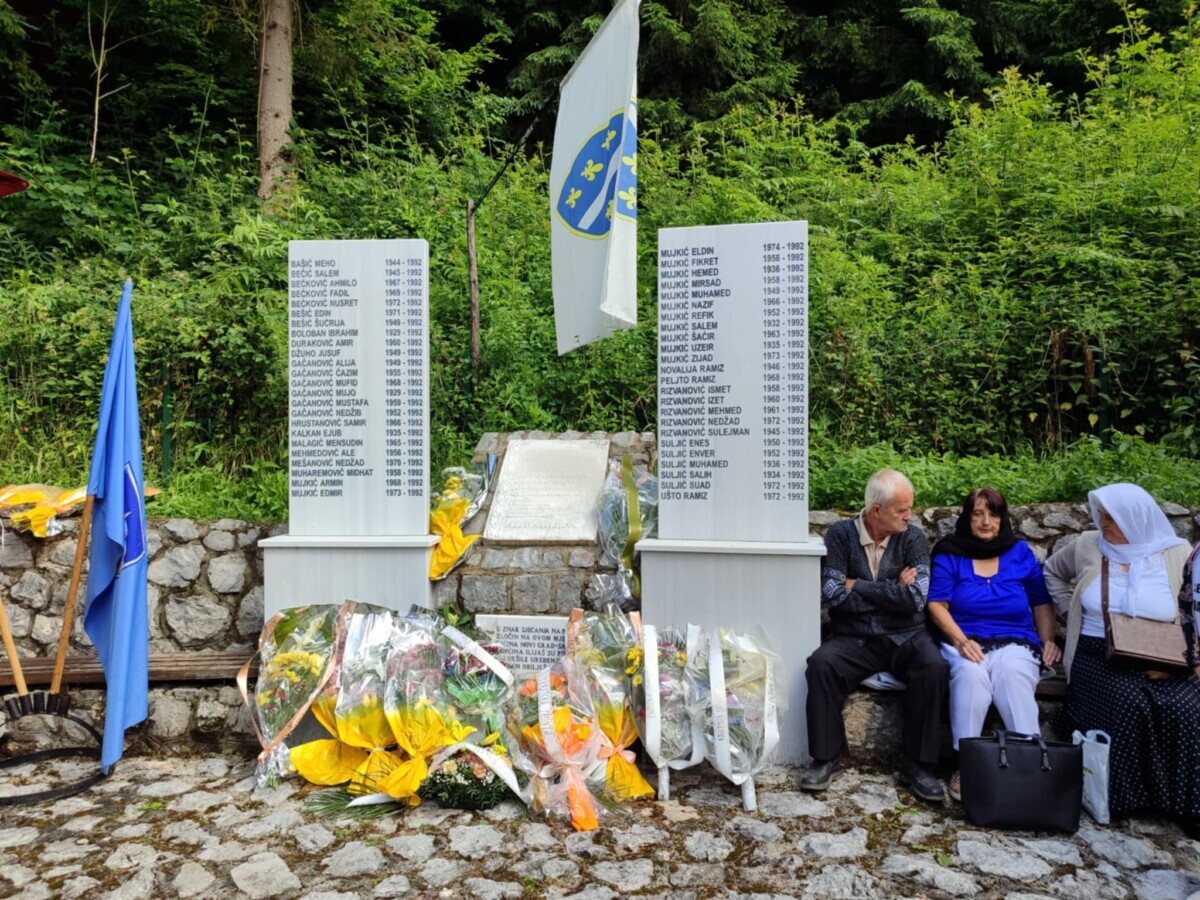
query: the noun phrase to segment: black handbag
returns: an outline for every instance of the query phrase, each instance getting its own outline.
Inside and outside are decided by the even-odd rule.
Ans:
[[[1082,746],[1064,742],[1045,741],[1040,737],[999,730],[988,736],[960,740],[960,773],[962,801],[968,822],[983,827],[1074,832],[1078,829],[1082,807],[1083,773]]]

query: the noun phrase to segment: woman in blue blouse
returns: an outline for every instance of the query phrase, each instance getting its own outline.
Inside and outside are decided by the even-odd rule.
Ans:
[[[1004,496],[992,488],[979,488],[968,494],[954,533],[934,546],[927,608],[931,619],[942,634],[941,653],[950,666],[950,704],[953,741],[956,751],[961,738],[979,736],[989,705],[994,703],[1008,729],[1023,734],[1039,734],[1038,709],[1034,694],[1042,665],[1053,666],[1062,656],[1054,640],[1055,612],[1039,564],[1028,545],[1014,536]],[[948,791],[955,800],[962,800],[958,772],[952,776]]]

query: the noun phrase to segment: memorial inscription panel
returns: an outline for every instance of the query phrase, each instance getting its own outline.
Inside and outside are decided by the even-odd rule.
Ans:
[[[289,243],[289,496],[290,534],[301,536],[425,535],[428,530],[428,244],[423,240],[353,240],[345,241],[294,241]]]
[[[566,634],[568,619],[562,616],[527,616],[480,614],[476,616],[476,624],[480,630],[495,638],[500,645],[498,657],[516,677],[529,677],[562,659],[566,650]]]
[[[659,230],[659,421],[659,536],[664,539],[786,542],[808,540],[807,222],[789,222],[665,229]]]
[[[514,439],[508,442],[485,530],[485,538],[498,541],[593,541],[597,531],[595,503],[605,478],[609,444],[603,440],[569,440],[559,441]]]

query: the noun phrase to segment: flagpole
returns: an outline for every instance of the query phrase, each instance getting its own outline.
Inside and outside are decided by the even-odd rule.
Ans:
[[[90,527],[95,496],[88,493],[83,511],[79,532],[74,562],[63,614],[63,622],[57,649],[56,659],[50,691],[51,696],[59,693],[66,660],[66,656],[73,622],[74,611]]]
[[[478,382],[481,352],[481,316],[475,232],[475,214],[476,204],[474,200],[467,199],[467,243],[469,267],[470,305],[470,349],[472,394]]]
[[[481,356],[481,315],[475,235],[475,214],[497,182],[513,161],[517,153],[528,139],[538,121],[554,99],[553,95],[535,114],[513,147],[502,165],[484,189],[478,200],[467,199],[467,245],[469,265],[470,299],[470,350],[472,379],[471,388],[473,396],[478,380]]]

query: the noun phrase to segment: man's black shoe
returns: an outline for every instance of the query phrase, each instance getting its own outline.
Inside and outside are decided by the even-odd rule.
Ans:
[[[901,767],[898,777],[899,784],[909,789],[913,794],[927,801],[940,803],[944,801],[944,791],[940,780],[923,764],[907,760]]]
[[[834,779],[843,769],[840,759],[836,759],[825,761],[813,759],[801,777],[799,785],[802,790],[814,792],[822,791],[828,788]]]

